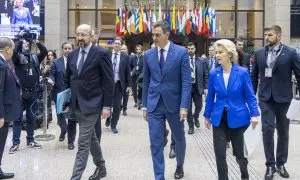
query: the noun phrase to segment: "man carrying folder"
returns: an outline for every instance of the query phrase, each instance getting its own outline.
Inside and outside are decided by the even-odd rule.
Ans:
[[[76,119],[79,124],[79,128],[78,151],[76,157],[71,180],[80,180],[86,166],[88,160],[89,152],[90,151],[93,158],[93,162],[97,167],[93,175],[88,180],[98,180],[107,174],[104,160],[102,154],[101,148],[94,129],[97,120],[101,118],[98,116],[102,115],[101,119],[105,119],[109,117],[111,113],[111,109],[113,102],[114,79],[111,58],[109,50],[101,47],[93,46],[91,40],[92,34],[92,30],[90,26],[86,24],[82,24],[77,27],[76,32],[76,38],[79,48],[74,49],[68,56],[67,65],[64,82],[65,89],[70,88],[71,90],[71,105],[72,109],[75,113]]]

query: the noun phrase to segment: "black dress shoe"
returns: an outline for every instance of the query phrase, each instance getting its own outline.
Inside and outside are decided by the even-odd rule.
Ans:
[[[195,120],[195,126],[198,128],[200,128],[200,124],[199,120]]]
[[[119,133],[117,132],[119,131],[115,128],[111,128],[112,132],[115,134]]]
[[[127,112],[125,111],[123,111],[123,115],[126,116],[127,116]]]
[[[190,134],[194,134],[194,128],[189,128],[188,133],[188,134],[192,135]]]
[[[183,178],[184,175],[183,166],[177,166],[174,176],[175,179],[179,179]]]
[[[0,167],[0,179],[10,179],[14,177],[14,173],[4,173]]]
[[[274,173],[276,172],[276,168],[271,166],[268,166],[265,174],[265,180],[273,180]]]
[[[100,178],[106,177],[107,173],[106,168],[105,166],[101,166],[97,167],[94,173],[94,174],[89,177],[89,180],[100,180]]]
[[[289,178],[289,175],[287,171],[283,165],[281,166],[277,166],[277,170],[280,176],[284,178]]]
[[[68,148],[69,150],[73,150],[75,148],[74,143],[68,143]]]
[[[59,141],[64,141],[65,139],[65,134],[60,134],[59,139]]]
[[[176,156],[175,149],[171,147],[170,150],[169,157],[170,159],[174,159]]]
[[[110,118],[111,117],[107,118],[105,122],[105,126],[108,127],[110,126]]]

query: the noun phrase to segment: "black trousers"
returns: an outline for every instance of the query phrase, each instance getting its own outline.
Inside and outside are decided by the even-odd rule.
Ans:
[[[95,131],[97,138],[99,142],[99,144],[100,144],[102,132],[101,121],[101,116],[99,115],[95,125]]]
[[[127,107],[129,96],[129,92],[125,90],[123,93],[123,100],[122,107],[123,111],[127,111]]]
[[[137,97],[138,101],[138,105],[141,106],[142,102],[142,85],[139,85],[138,88]]]
[[[202,107],[202,95],[200,95],[196,84],[193,84],[192,87],[191,95],[190,108],[188,112],[187,119],[188,124],[190,128],[193,128],[195,123],[195,121],[199,121],[199,115],[201,111]],[[195,111],[193,115],[192,111],[192,107],[193,101],[195,106]]]
[[[286,118],[286,114],[288,110],[290,103],[277,103],[272,99],[266,102],[260,101],[259,104],[261,111],[262,128],[263,136],[264,151],[266,160],[266,166],[274,166],[275,164],[278,166],[283,165],[287,162],[288,154],[289,132],[289,128],[290,120]],[[274,135],[275,129],[276,127],[278,137],[277,140],[276,160],[275,162],[274,147]]]
[[[8,133],[9,123],[10,122],[5,122],[2,128],[0,128],[0,168],[2,164],[2,159],[5,146]]]
[[[133,75],[132,78],[132,91],[134,99],[135,105],[137,102],[137,82],[138,76],[137,75]]]
[[[114,96],[113,112],[110,118],[111,118],[111,128],[116,128],[117,124],[119,120],[121,109],[121,102],[123,93],[122,90],[121,86],[120,81],[119,81],[115,83]]]
[[[214,149],[216,160],[218,175],[218,179],[221,180],[229,180],[228,177],[228,168],[226,160],[226,146],[227,140],[228,138],[232,142],[233,154],[236,158],[236,160],[239,165],[241,173],[241,178],[249,178],[248,172],[247,168],[248,162],[247,158],[244,157],[244,142],[243,135],[246,130],[248,126],[237,128],[229,128],[228,125],[227,116],[227,112],[225,108],[224,110],[221,122],[219,126],[217,127],[213,127],[213,141]]]

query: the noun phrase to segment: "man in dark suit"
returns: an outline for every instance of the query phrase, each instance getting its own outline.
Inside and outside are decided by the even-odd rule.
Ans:
[[[9,123],[14,121],[18,119],[20,113],[21,107],[20,87],[21,87],[19,80],[14,70],[13,63],[10,61],[13,53],[14,45],[13,41],[6,37],[0,37],[0,179],[9,179],[14,177],[14,173],[4,173],[1,168],[2,162],[2,158],[7,137],[9,127]]]
[[[191,87],[191,73],[188,55],[186,48],[176,45],[168,40],[170,33],[170,25],[165,21],[158,21],[153,25],[152,32],[152,37],[157,47],[151,49],[145,52],[144,56],[144,60],[143,99],[142,97],[143,113],[144,119],[148,122],[152,157],[155,177],[156,180],[160,180],[165,179],[164,174],[164,158],[163,149],[165,142],[166,125],[165,122],[167,120],[171,129],[173,137],[175,141],[175,146],[177,163],[177,167],[173,177],[176,179],[181,179],[184,175],[183,165],[184,164],[186,144],[184,132],[184,121],[187,117],[188,110],[190,105]]]
[[[56,105],[56,102],[57,94],[63,91],[63,85],[65,72],[67,63],[67,59],[68,55],[72,50],[73,49],[73,45],[71,42],[67,41],[62,44],[63,56],[54,61],[51,66],[50,70],[49,77],[54,83],[54,85],[52,91],[52,98]],[[68,147],[69,151],[74,149],[74,144],[76,133],[76,120],[74,119],[68,119],[68,123],[67,124],[66,119],[63,114],[57,114],[58,125],[60,126],[61,130],[60,136],[59,137],[59,141],[64,141],[66,133],[68,133]]]
[[[250,60],[251,56],[247,53],[244,52],[244,41],[242,39],[238,39],[234,41],[236,42],[235,43],[237,50],[241,51],[243,56],[243,67],[247,68],[250,73]]]
[[[76,40],[79,46],[68,55],[67,61],[67,65],[64,82],[65,89],[71,88],[71,106],[73,111],[75,112],[76,118],[79,124],[79,128],[78,151],[76,157],[71,180],[80,180],[87,163],[89,152],[90,151],[93,158],[93,162],[97,167],[93,175],[88,180],[98,180],[102,177],[105,177],[107,173],[106,171],[105,162],[103,158],[101,148],[95,133],[95,124],[101,114],[103,119],[109,118],[113,101],[113,91],[114,85],[113,72],[110,53],[108,49],[100,47],[93,46],[91,42],[91,27],[85,23],[77,27],[76,32]],[[66,110],[68,109],[66,104]]]
[[[132,90],[135,103],[135,107],[141,108],[141,102],[138,102],[137,95],[137,80],[140,74],[142,74],[143,66],[143,60],[144,58],[142,54],[143,49],[141,45],[137,45],[135,49],[136,50],[136,54],[131,58],[131,65],[132,81]]]
[[[189,127],[188,134],[193,134],[194,132],[194,124],[198,129],[200,126],[199,119],[199,115],[202,108],[202,96],[204,92],[204,89],[207,89],[208,78],[208,74],[207,69],[205,66],[205,64],[199,57],[195,55],[196,50],[196,46],[193,42],[189,42],[187,47],[189,55],[190,65],[191,69],[192,85],[191,96],[192,100],[191,101],[191,105],[188,113],[187,120]],[[194,102],[195,106],[195,111],[193,115],[192,111],[192,102]]]
[[[209,48],[209,57],[205,58],[204,61],[206,65],[207,72],[209,73],[210,71],[211,70],[218,66],[219,66],[218,62],[215,56],[214,47],[212,44]]]
[[[113,66],[114,77],[115,87],[114,91],[113,112],[111,117],[107,118],[105,124],[107,127],[111,126],[111,129],[114,134],[118,133],[118,131],[116,127],[120,117],[121,105],[122,97],[125,90],[126,92],[131,85],[130,70],[130,65],[129,56],[124,53],[121,52],[122,39],[120,37],[116,37],[114,40],[114,45],[112,53],[111,59]]]
[[[265,175],[265,180],[272,180],[277,166],[277,170],[282,177],[286,178],[290,177],[284,165],[287,161],[288,154],[289,126],[290,120],[286,118],[286,114],[293,96],[291,79],[293,71],[298,83],[298,87],[300,87],[300,57],[297,55],[295,50],[281,43],[281,27],[276,25],[265,29],[265,38],[267,46],[257,51],[254,56],[254,63],[252,73],[252,79],[255,92],[257,92],[258,84],[259,82],[259,88],[258,92],[259,100],[259,104],[261,112],[263,139],[264,149],[267,169]],[[275,161],[274,148],[274,133],[276,127],[278,137],[277,142],[276,159]]]
[[[121,110],[123,110],[123,115],[126,116],[127,116],[127,108],[129,96],[129,91],[125,91],[123,94],[123,98],[122,103]],[[128,49],[126,45],[127,44],[123,44],[121,48],[121,52],[122,52],[128,55]],[[129,60],[131,63],[131,58],[129,55]]]

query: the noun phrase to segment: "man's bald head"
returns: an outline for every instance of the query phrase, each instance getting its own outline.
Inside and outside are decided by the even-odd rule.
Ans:
[[[13,54],[14,47],[14,43],[10,38],[6,37],[0,37],[0,52],[5,58],[5,60],[10,60]]]
[[[90,34],[92,34],[92,29],[90,25],[86,24],[82,24],[80,25],[76,28],[76,32],[80,31],[78,30],[84,31]]]
[[[85,48],[85,47],[89,46],[90,42],[91,44],[92,33],[92,29],[90,25],[84,24],[79,25],[76,29],[76,39],[78,46],[82,47],[80,48]]]

